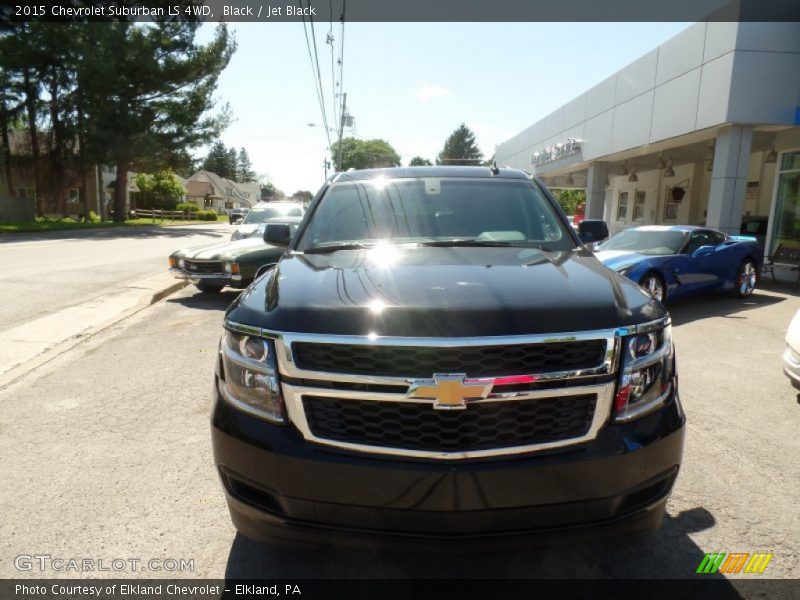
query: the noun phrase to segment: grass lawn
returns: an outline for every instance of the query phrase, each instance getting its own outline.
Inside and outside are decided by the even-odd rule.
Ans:
[[[213,221],[189,220],[154,220],[150,218],[127,219],[123,224],[110,221],[102,222],[83,222],[56,220],[44,220],[32,222],[12,223],[0,222],[0,233],[14,233],[87,229],[126,227],[136,227],[147,226],[151,227],[174,226],[193,224],[204,224],[213,223]],[[222,221],[227,222],[227,216],[222,215],[217,217],[217,222]]]

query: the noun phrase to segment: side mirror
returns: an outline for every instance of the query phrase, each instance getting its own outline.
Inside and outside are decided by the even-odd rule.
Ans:
[[[263,238],[266,243],[278,247],[288,247],[291,239],[291,230],[290,225],[278,223],[268,223],[265,228]]]
[[[254,280],[258,279],[264,274],[275,267],[276,266],[275,262],[270,264],[262,265],[262,266],[258,268],[255,275]]]
[[[578,226],[578,234],[582,243],[594,243],[602,241],[608,238],[609,235],[608,226],[606,222],[602,220],[582,220]]]
[[[713,254],[715,251],[715,246],[706,245],[698,248],[692,253],[692,258],[698,258],[707,255]]]

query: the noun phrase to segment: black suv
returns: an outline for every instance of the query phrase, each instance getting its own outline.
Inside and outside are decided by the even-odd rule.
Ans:
[[[576,233],[543,183],[522,171],[477,167],[422,167],[345,172],[332,177],[319,191],[291,242],[288,227],[268,224],[265,238],[288,248],[278,264],[250,286],[227,310],[215,379],[216,401],[212,422],[213,449],[234,524],[249,538],[349,542],[391,538],[398,543],[495,541],[503,544],[532,536],[585,537],[638,533],[658,528],[681,462],[685,420],[679,401],[670,319],[665,309],[632,282],[607,269],[581,244],[607,234],[604,222],[585,222]]]

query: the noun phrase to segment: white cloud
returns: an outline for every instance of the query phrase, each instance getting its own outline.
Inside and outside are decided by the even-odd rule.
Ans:
[[[438,98],[448,96],[452,94],[451,90],[443,86],[436,84],[430,84],[423,80],[415,82],[417,87],[416,92],[417,97],[421,102],[426,102],[433,98]]]

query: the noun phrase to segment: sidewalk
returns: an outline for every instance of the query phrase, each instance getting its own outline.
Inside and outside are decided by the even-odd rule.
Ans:
[[[36,367],[63,353],[93,334],[121,320],[134,314],[187,285],[188,282],[174,279],[169,273],[165,272],[158,275],[126,285],[81,304],[69,307],[50,315],[23,324],[0,334],[0,388],[4,387]]]

